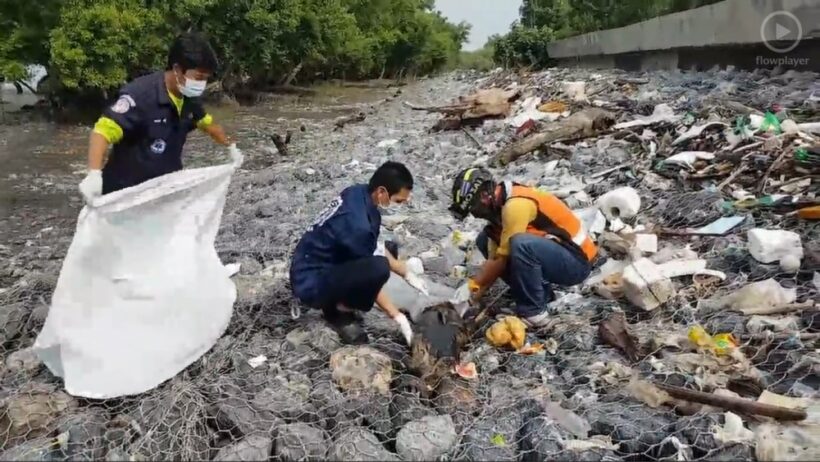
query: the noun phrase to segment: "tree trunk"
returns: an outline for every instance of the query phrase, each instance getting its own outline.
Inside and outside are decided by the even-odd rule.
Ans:
[[[287,77],[282,84],[282,86],[286,87],[290,86],[293,81],[301,70],[303,66],[303,61],[300,61],[300,62],[290,73]]]
[[[614,122],[614,116],[609,112],[596,108],[589,108],[561,121],[550,124],[544,132],[534,134],[505,148],[497,154],[493,161],[495,165],[507,165],[520,157],[536,150],[547,144],[560,140],[581,138],[593,136],[602,130],[609,128]]]

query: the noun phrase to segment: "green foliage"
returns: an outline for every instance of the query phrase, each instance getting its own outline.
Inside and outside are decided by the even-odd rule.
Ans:
[[[544,41],[556,40],[599,30],[621,27],[659,16],[715,3],[721,0],[524,0],[520,9],[520,20],[513,27],[510,33],[493,41],[495,59],[497,63],[509,66],[528,66],[543,67],[550,63]]]
[[[140,71],[162,66],[162,56],[165,44],[155,34],[160,28],[162,17],[157,11],[145,8],[139,0],[77,0],[66,2],[61,9],[59,24],[51,33],[51,71],[67,89],[83,88],[104,90],[119,87],[132,75]]]
[[[493,59],[494,49],[492,46],[488,45],[478,50],[472,51],[462,51],[457,60],[452,65],[453,69],[473,70],[485,72],[494,69],[496,66]]]
[[[6,0],[0,0],[0,79],[15,80],[26,78],[26,65],[33,64],[47,65],[50,55],[48,39],[50,30],[56,25],[59,16],[60,0],[40,0],[36,1]]]
[[[555,31],[558,39],[599,30],[621,27],[662,15],[715,3],[720,0],[530,0],[524,0],[520,10],[520,24],[529,27],[548,27]]]
[[[176,34],[188,30],[201,30],[209,36],[222,64],[219,78],[230,84],[244,84],[260,87],[285,82],[292,74],[301,82],[324,78],[396,77],[408,74],[425,74],[442,69],[456,60],[469,32],[469,25],[450,23],[434,10],[434,0],[178,0],[171,2],[155,0],[0,0],[0,78],[17,79],[24,77],[25,64],[43,64],[62,88],[83,92],[112,90],[142,72],[164,67],[168,47]]]
[[[555,37],[553,30],[548,27],[541,27],[535,28],[520,26],[514,26],[510,33],[495,40],[493,44],[494,48],[494,61],[506,67],[529,67],[540,68],[548,66],[550,62],[547,46]]]

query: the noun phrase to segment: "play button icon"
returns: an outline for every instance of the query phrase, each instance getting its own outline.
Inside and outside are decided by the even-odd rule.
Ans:
[[[780,11],[771,14],[766,17],[761,26],[761,37],[765,45],[774,52],[779,53],[787,53],[795,49],[799,44],[803,36],[803,30],[801,21],[792,13],[784,11]]]
[[[778,23],[777,25],[776,23],[776,33],[775,35],[777,40],[784,40],[788,35],[792,33],[791,29],[785,27]]]

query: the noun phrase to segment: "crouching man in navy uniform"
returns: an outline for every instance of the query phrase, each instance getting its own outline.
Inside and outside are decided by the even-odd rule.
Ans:
[[[392,272],[402,277],[412,286],[424,293],[428,292],[424,282],[390,251],[385,252],[385,256],[375,256],[381,225],[381,210],[402,204],[408,200],[413,187],[413,177],[405,165],[395,162],[387,162],[376,170],[368,184],[359,184],[347,188],[322,212],[297,245],[291,262],[290,279],[294,295],[304,304],[322,311],[327,322],[335,328],[345,343],[356,344],[365,343],[369,340],[356,313],[369,311],[375,303],[384,313],[397,322],[408,345],[412,339],[412,329],[405,315],[398,310],[383,289]]]
[[[88,201],[98,196],[134,186],[154,178],[182,169],[182,151],[189,132],[197,128],[209,134],[216,143],[227,146],[231,144],[224,131],[202,107],[199,97],[204,93],[208,79],[215,71],[218,65],[215,53],[205,38],[195,33],[187,33],[178,37],[171,46],[166,70],[141,77],[127,84],[120,90],[118,100],[106,110],[96,124],[90,138],[87,175],[80,185],[80,191]],[[113,148],[106,164],[105,155],[112,144]],[[232,146],[232,155],[239,152]]]

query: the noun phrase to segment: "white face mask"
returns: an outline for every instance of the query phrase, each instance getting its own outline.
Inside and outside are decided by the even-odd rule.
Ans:
[[[387,205],[378,204],[379,209],[384,212],[384,211],[388,211],[395,210],[395,209],[397,205],[393,203],[389,201]]]
[[[377,204],[378,207],[382,212],[387,211],[395,210],[399,205],[392,202],[388,196],[388,204],[384,205],[380,203]]]
[[[182,76],[185,80],[184,84],[178,80],[178,82],[180,93],[186,97],[195,98],[201,96],[204,92],[207,86],[207,81],[203,80],[195,80]]]

